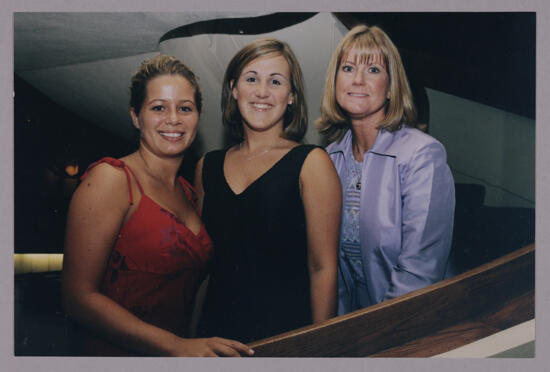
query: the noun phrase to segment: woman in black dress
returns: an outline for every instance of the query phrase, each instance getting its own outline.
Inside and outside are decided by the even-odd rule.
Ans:
[[[222,96],[223,122],[239,143],[227,149],[210,152],[201,159],[197,167],[195,183],[203,213],[203,220],[215,246],[208,289],[199,330],[200,335],[215,334],[248,342],[325,320],[336,314],[337,250],[341,208],[341,187],[333,165],[324,150],[316,146],[300,144],[307,128],[307,111],[303,91],[302,74],[296,58],[286,43],[273,39],[262,39],[247,45],[234,56],[225,73]]]

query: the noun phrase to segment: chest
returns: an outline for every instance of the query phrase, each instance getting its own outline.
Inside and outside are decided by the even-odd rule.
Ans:
[[[138,202],[135,206],[136,210],[139,206],[142,198],[148,199],[151,204],[178,222],[186,226],[193,234],[198,234],[202,223],[196,211],[187,194],[191,192],[185,190],[183,185],[178,183],[176,187],[172,189],[167,188],[154,182],[148,182],[143,182],[144,195],[140,195]]]
[[[285,166],[288,166],[285,155],[289,150],[275,151],[275,150],[265,154],[259,153],[258,157],[249,157],[237,154],[230,153],[226,154],[225,158],[221,167],[222,175],[227,185],[234,194],[238,195],[244,192],[254,184],[261,181],[265,178],[270,178],[272,173],[279,173],[278,178],[284,175],[280,172],[287,173],[288,169],[285,172]]]

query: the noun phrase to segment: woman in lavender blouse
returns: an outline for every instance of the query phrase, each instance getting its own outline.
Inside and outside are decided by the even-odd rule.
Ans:
[[[411,92],[399,53],[390,39],[380,28],[361,25],[350,30],[337,48],[329,65],[320,117],[317,121],[318,128],[332,143],[326,148],[342,181],[343,204],[338,263],[338,315],[343,314],[387,300],[426,286],[451,275],[449,262],[455,201],[453,177],[446,162],[446,151],[440,142],[415,128],[416,114]]]

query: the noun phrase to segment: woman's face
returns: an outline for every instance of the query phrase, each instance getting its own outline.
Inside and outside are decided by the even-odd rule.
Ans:
[[[283,117],[288,105],[294,101],[291,92],[291,86],[289,66],[285,58],[280,55],[267,55],[254,60],[244,67],[237,81],[233,82],[232,94],[237,103],[245,128],[258,131],[264,131],[280,127],[276,130],[283,130]]]
[[[336,99],[341,108],[346,112],[351,119],[357,119],[374,118],[378,123],[382,121],[385,113],[384,108],[390,96],[389,85],[389,77],[381,52],[376,58],[371,58],[364,63],[359,63],[360,59],[355,48],[351,48],[349,52],[343,59],[337,72],[336,77],[335,91]]]
[[[149,81],[146,86],[146,96],[138,116],[131,108],[131,114],[134,126],[141,131],[141,145],[157,155],[163,157],[169,157],[180,156],[192,143],[196,134],[199,117],[194,98],[195,90],[186,78],[178,75],[160,75]]]

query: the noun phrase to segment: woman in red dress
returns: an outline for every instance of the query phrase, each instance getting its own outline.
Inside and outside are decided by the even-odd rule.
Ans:
[[[64,257],[63,280],[64,303],[68,315],[86,327],[94,336],[88,344],[88,351],[102,355],[121,355],[128,354],[182,356],[229,356],[252,355],[252,350],[239,342],[216,337],[199,339],[186,338],[196,291],[205,274],[206,266],[212,252],[212,243],[201,221],[192,186],[177,174],[185,151],[194,140],[201,109],[202,97],[194,74],[182,63],[173,57],[160,56],[144,61],[132,79],[130,113],[134,125],[140,132],[139,150],[121,159],[105,158],[91,165],[73,196],[69,210]]]

